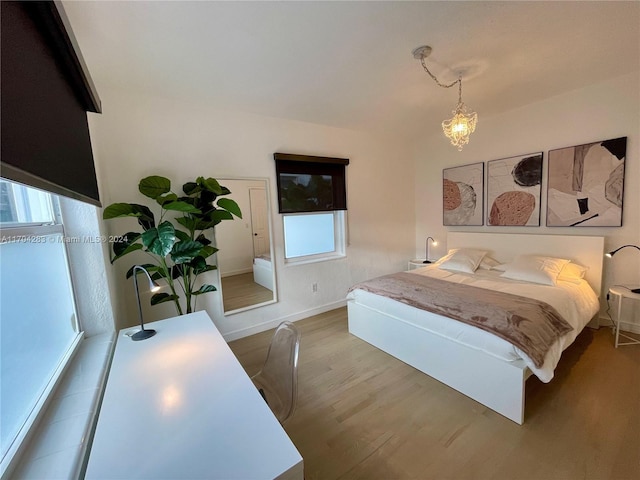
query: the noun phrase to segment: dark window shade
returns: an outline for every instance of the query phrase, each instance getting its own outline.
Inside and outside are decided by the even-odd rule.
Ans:
[[[323,211],[346,210],[346,179],[345,168],[349,163],[348,159],[275,153],[279,213],[298,213]]]
[[[72,33],[67,30],[67,21],[62,8],[51,2],[0,2],[1,12],[1,168],[1,177],[100,206],[99,195],[87,120],[87,111],[100,112],[100,103],[79,52],[74,47],[75,40]]]

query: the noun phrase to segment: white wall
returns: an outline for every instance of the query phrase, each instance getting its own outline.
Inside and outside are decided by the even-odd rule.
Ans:
[[[626,244],[640,244],[640,79],[638,74],[631,74],[551,98],[490,118],[484,117],[480,111],[477,129],[462,153],[451,146],[441,132],[434,132],[434,136],[417,143],[414,154],[416,165],[415,195],[416,205],[416,257],[424,257],[425,237],[433,236],[441,243],[430,252],[436,257],[446,253],[446,230],[579,235],[596,235],[605,237],[605,251]],[[541,227],[443,227],[442,222],[442,168],[509,157],[539,151],[544,151]],[[546,215],[546,171],[548,150],[622,136],[628,136],[624,188],[623,227],[548,228],[544,226]],[[605,295],[609,285],[623,283],[640,284],[640,252],[627,249],[611,259],[605,259],[603,289]],[[467,101],[472,105],[473,99]]]
[[[107,270],[109,266],[106,237],[101,229],[101,210],[89,204],[59,196],[66,237],[76,240],[66,244],[76,304],[81,330],[88,336],[111,332],[114,328],[114,319],[107,275]]]
[[[199,307],[205,307],[226,338],[235,338],[272,327],[281,319],[299,319],[342,303],[349,287],[357,281],[406,268],[406,261],[413,255],[415,234],[415,212],[413,190],[413,164],[409,149],[389,139],[348,130],[184,104],[162,99],[131,95],[124,91],[102,89],[103,114],[89,116],[103,206],[116,202],[133,202],[151,204],[137,190],[138,181],[145,176],[155,174],[166,176],[175,181],[177,187],[196,176],[269,178],[279,303],[227,317],[223,317],[219,293],[205,294]],[[346,259],[304,265],[284,266],[282,220],[277,213],[274,152],[346,157],[352,161],[347,168],[349,240]],[[135,262],[145,262],[145,255],[137,253],[117,261],[114,266],[116,287],[112,291],[118,329],[138,322],[131,279],[125,281],[124,272]],[[176,315],[169,303],[150,308],[143,298],[145,319],[150,321]],[[105,222],[108,233],[119,234],[138,227],[133,219],[116,219]],[[217,275],[212,273],[208,281],[217,284]],[[318,283],[318,293],[312,293],[312,283]]]

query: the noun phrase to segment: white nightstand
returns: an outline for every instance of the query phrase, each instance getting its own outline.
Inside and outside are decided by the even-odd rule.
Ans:
[[[616,295],[618,298],[615,322],[615,348],[624,345],[632,345],[636,344],[640,345],[640,339],[637,339],[620,332],[620,316],[623,298],[628,298],[636,301],[640,301],[640,294],[631,292],[631,289],[639,288],[636,286],[632,286],[628,288],[621,286],[614,286],[609,289],[609,295]],[[621,336],[628,340],[627,342],[619,343],[619,337]]]
[[[408,262],[408,270],[412,270],[426,266],[431,264],[434,262],[428,263],[430,264],[424,263],[424,259],[413,259]]]

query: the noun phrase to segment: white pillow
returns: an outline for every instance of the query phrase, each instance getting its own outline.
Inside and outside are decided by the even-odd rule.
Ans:
[[[479,265],[478,268],[486,270],[491,270],[495,268],[493,267],[497,267],[501,264],[498,261],[488,255],[486,255],[482,260]]]
[[[483,258],[487,253],[487,251],[467,248],[449,250],[448,254],[437,262],[439,268],[467,273],[474,273]]]
[[[564,266],[569,263],[570,260],[551,257],[528,255],[516,257],[515,261],[506,266],[506,271],[500,276],[502,277],[547,285],[555,286],[558,277]]]
[[[557,278],[557,280],[561,281],[565,281],[578,284],[584,278],[588,268],[584,266],[570,262],[569,261],[562,269]]]
[[[507,268],[510,265],[505,263],[506,264],[498,264],[492,267],[491,266],[491,270],[499,271],[501,272],[505,272]]]

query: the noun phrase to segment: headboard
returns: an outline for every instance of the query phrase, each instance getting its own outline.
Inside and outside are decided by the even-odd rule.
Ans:
[[[517,255],[523,254],[544,255],[569,259],[581,265],[590,267],[585,276],[585,278],[599,297],[601,295],[602,273],[604,254],[604,237],[594,236],[575,236],[531,234],[472,233],[466,232],[454,232],[450,231],[447,235],[447,248],[481,248],[489,251],[492,257],[503,263],[511,262]]]

